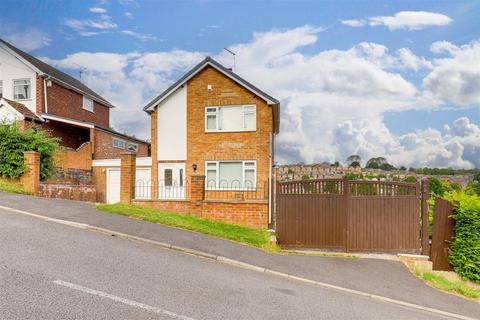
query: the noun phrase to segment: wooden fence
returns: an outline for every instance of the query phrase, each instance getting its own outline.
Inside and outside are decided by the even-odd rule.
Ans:
[[[449,261],[449,250],[455,234],[455,223],[453,218],[451,217],[453,213],[453,206],[449,201],[439,198],[435,199],[435,205],[433,226],[431,252],[431,258],[433,265],[433,270],[449,271],[454,270]]]
[[[343,179],[323,179],[319,180],[294,181],[278,183],[276,189],[276,229],[279,243],[283,245],[314,248],[335,249],[346,251],[386,252],[401,252],[418,253],[420,249],[420,184],[416,183],[385,182],[371,181],[350,181]]]

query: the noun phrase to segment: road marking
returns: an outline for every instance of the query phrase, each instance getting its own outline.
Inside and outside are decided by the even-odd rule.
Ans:
[[[474,318],[433,308],[428,307],[407,302],[373,294],[366,292],[347,288],[309,279],[285,273],[264,268],[225,257],[212,255],[207,253],[181,247],[177,247],[170,244],[155,241],[136,236],[131,235],[108,229],[92,226],[88,224],[79,223],[58,219],[46,217],[41,215],[12,208],[0,205],[0,209],[18,213],[41,219],[47,221],[61,224],[77,228],[99,232],[110,235],[114,235],[129,240],[133,240],[158,246],[163,248],[177,251],[196,256],[199,256],[217,261],[221,263],[243,268],[262,273],[266,273],[282,277],[331,289],[345,292],[389,303],[398,305],[409,308],[428,312],[456,319],[467,320],[480,320],[479,318]],[[182,318],[186,320],[191,318]]]
[[[138,302],[124,298],[109,294],[105,292],[99,291],[78,285],[60,280],[56,280],[52,283],[62,286],[75,290],[105,298],[131,306],[136,308],[143,309],[147,311],[163,315],[170,317],[174,319],[183,320],[196,320],[186,316],[180,315],[170,311],[155,307],[151,306]]]

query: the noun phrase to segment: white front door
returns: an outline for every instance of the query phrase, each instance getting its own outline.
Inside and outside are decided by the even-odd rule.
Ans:
[[[137,168],[136,171],[135,194],[135,199],[150,199],[151,195],[151,169],[149,168]]]
[[[111,168],[106,170],[106,202],[109,204],[117,203],[120,202],[120,169],[118,168]]]
[[[181,199],[185,198],[185,163],[158,163],[159,169],[159,188],[158,192],[159,198],[168,199]]]

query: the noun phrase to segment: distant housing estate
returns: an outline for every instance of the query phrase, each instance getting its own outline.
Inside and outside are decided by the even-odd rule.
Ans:
[[[410,176],[415,177],[419,181],[423,178],[432,175],[419,174],[405,170],[396,170],[388,171],[380,169],[374,169],[355,167],[347,167],[340,165],[335,165],[327,163],[322,163],[320,164],[302,164],[282,165],[275,167],[275,172],[277,181],[305,180],[306,179],[340,179],[349,174],[360,175],[367,179],[384,181],[391,180],[403,180]],[[441,180],[447,180],[452,183],[458,183],[463,189],[469,182],[473,181],[473,175],[456,175],[441,175],[435,176]]]

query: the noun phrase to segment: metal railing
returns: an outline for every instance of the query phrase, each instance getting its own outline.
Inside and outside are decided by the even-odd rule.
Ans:
[[[268,182],[262,182],[254,184],[252,183],[245,183],[243,186],[240,182],[236,181],[228,183],[226,181],[220,182],[217,186],[211,181],[207,181],[205,191],[205,200],[237,200],[241,201],[250,200],[268,200],[269,189],[268,186]]]
[[[189,197],[189,185],[187,181],[180,182],[173,180],[174,181],[168,180],[169,181],[160,180],[156,183],[152,179],[146,180],[138,179],[135,184],[135,199],[152,199],[152,190],[157,187],[157,199],[185,199]]]

